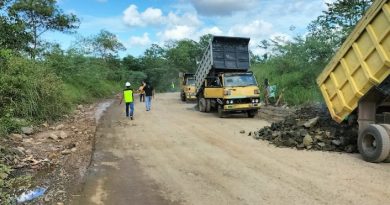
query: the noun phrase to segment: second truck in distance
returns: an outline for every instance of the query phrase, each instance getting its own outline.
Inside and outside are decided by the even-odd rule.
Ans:
[[[188,73],[181,73],[183,72],[179,73],[180,83],[180,97],[182,101],[193,100],[197,99],[196,98],[195,91],[195,81],[194,74]]]
[[[242,112],[247,113],[248,117],[254,117],[260,107],[259,102],[260,93],[257,82],[252,72],[248,71],[250,66],[249,57],[249,38],[230,37],[218,36],[213,36],[204,54],[195,74],[195,79],[196,95],[200,112],[209,112],[214,109],[218,111],[219,117],[223,117],[228,113],[233,113]]]

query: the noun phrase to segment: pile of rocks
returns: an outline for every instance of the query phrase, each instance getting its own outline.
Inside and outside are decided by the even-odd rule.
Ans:
[[[270,127],[265,127],[257,131],[249,133],[250,135],[259,140],[266,140],[279,147],[294,147],[298,149],[306,149],[330,151],[345,152],[352,153],[357,151],[357,136],[358,130],[357,125],[338,124],[331,119],[326,107],[320,104],[316,104],[314,105],[306,106],[299,109],[293,114],[287,117],[284,121],[272,123]]]

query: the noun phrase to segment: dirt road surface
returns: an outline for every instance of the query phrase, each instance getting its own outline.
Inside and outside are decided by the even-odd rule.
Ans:
[[[225,204],[363,204],[390,204],[390,164],[375,164],[364,162],[358,154],[344,154],[314,151],[299,151],[287,148],[277,148],[265,142],[255,140],[245,134],[241,134],[240,130],[252,131],[269,124],[264,121],[236,116],[230,118],[220,119],[215,114],[203,113],[194,110],[194,105],[180,102],[178,93],[158,94],[149,113],[145,111],[143,104],[137,102],[135,120],[124,119],[123,106],[115,104],[109,109],[102,122],[96,136],[96,148],[91,166],[82,192],[74,197],[73,204],[138,204],[142,205],[151,204],[159,205],[172,204],[210,205]]]

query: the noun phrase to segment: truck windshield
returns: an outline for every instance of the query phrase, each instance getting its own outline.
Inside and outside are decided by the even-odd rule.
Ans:
[[[191,86],[195,85],[195,79],[193,78],[188,78],[187,81],[186,85],[193,85]]]
[[[227,76],[224,77],[224,86],[244,86],[257,85],[255,78],[254,79],[253,75],[243,74],[239,75]]]

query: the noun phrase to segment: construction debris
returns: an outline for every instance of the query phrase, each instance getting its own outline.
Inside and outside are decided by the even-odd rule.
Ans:
[[[34,129],[33,128],[32,126],[28,127],[22,127],[21,130],[23,134],[29,135],[33,134]]]
[[[272,123],[270,127],[265,127],[257,131],[249,134],[259,140],[266,140],[279,147],[294,147],[298,149],[305,149],[329,151],[346,152],[350,153],[357,152],[357,147],[356,143],[358,130],[356,125],[338,124],[332,120],[325,106],[318,104],[306,106],[298,110],[293,114],[289,116],[283,121]]]

